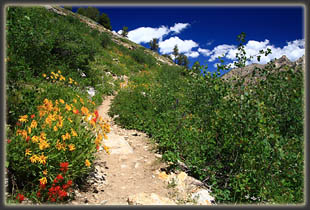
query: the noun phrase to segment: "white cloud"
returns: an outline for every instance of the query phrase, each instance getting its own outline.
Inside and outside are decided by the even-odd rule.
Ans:
[[[173,48],[177,45],[179,50],[179,53],[191,53],[192,48],[199,46],[198,45],[198,44],[192,40],[182,40],[178,37],[174,36],[175,37],[172,37],[163,41],[160,41],[159,44],[160,52],[164,54],[170,53],[173,52]]]
[[[211,55],[211,51],[207,49],[198,48],[198,52],[202,53],[204,56],[208,56]]]
[[[220,56],[221,56],[225,55],[223,56],[225,57],[227,53],[231,50],[235,49],[236,47],[235,45],[231,45],[223,44],[224,45],[219,45],[214,48],[211,52],[211,56],[209,60],[211,62],[215,60]]]
[[[166,26],[162,26],[158,28],[144,27],[142,27],[132,30],[128,32],[128,36],[129,40],[139,44],[142,43],[147,43],[154,38],[156,38],[160,40],[162,40],[163,36],[168,34],[170,32],[168,28]]]
[[[188,57],[190,57],[195,58],[199,56],[199,53],[196,51],[192,51],[184,54]]]
[[[184,29],[190,25],[189,23],[177,23],[172,27],[170,27],[170,31],[173,32],[175,32],[177,34],[179,33]]]
[[[271,45],[269,40],[265,39],[264,41],[260,41],[250,40],[247,43],[244,47],[247,57],[254,56],[250,61],[246,63],[247,65],[252,63],[256,63],[265,64],[273,59],[279,58],[285,54],[289,60],[294,61],[301,57],[301,56],[305,54],[305,39],[300,40],[296,40],[289,42],[284,46],[282,48]],[[202,53],[206,56],[211,56],[209,61],[213,61],[219,56],[225,55],[224,57],[231,60],[236,61],[236,54],[238,51],[236,46],[232,45],[228,45],[222,44],[224,45],[219,45],[214,48],[210,53]],[[267,48],[270,48],[272,53],[266,56],[262,55],[259,63],[255,55],[258,55],[260,50],[267,50]]]
[[[147,27],[140,27],[136,29],[132,30],[128,32],[128,38],[132,41],[139,44],[142,43],[147,43],[154,38],[156,38],[160,40],[158,41],[162,41],[163,37],[168,34],[172,32],[176,33],[177,34],[179,33],[190,25],[189,23],[175,23],[175,25],[169,28],[166,26],[161,26],[157,28]],[[119,30],[118,33],[121,34],[122,30]]]

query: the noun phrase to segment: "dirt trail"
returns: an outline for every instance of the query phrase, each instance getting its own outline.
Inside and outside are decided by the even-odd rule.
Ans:
[[[166,174],[165,169],[169,166],[161,160],[161,155],[155,153],[154,150],[155,145],[144,133],[133,130],[124,129],[117,125],[108,114],[114,96],[106,96],[103,102],[98,108],[98,113],[104,120],[108,120],[111,130],[107,135],[108,139],[103,141],[102,144],[109,147],[110,154],[106,153],[102,148],[96,153],[96,159],[93,164],[95,169],[88,177],[87,181],[80,190],[76,190],[75,200],[69,203],[69,205],[132,205],[171,205],[182,204],[191,205],[195,204],[202,205],[213,205],[214,199],[209,193],[210,191],[203,186],[203,183],[189,176],[185,173],[181,172]],[[125,78],[125,83],[127,83],[128,78]]]
[[[102,143],[110,147],[110,154],[107,154],[104,150],[97,153],[97,158],[94,164],[98,172],[101,172],[104,177],[104,181],[97,186],[92,183],[89,184],[84,191],[77,193],[77,199],[71,203],[74,204],[82,204],[121,205],[128,205],[127,200],[129,196],[134,195],[141,192],[149,194],[154,193],[162,197],[169,197],[173,191],[167,188],[167,183],[157,177],[161,167],[165,167],[164,163],[160,161],[159,156],[152,151],[153,145],[145,134],[134,130],[126,130],[116,125],[108,114],[111,102],[115,96],[107,96],[103,102],[98,108],[99,115],[110,121],[111,131],[108,135],[108,140],[104,140]]]

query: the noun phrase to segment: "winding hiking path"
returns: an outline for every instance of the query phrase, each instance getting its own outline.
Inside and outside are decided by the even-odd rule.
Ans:
[[[107,96],[98,108],[99,115],[110,122],[111,130],[107,135],[108,139],[103,141],[103,144],[109,147],[110,155],[101,149],[96,154],[96,159],[94,163],[95,171],[89,175],[88,181],[82,189],[76,192],[76,199],[69,204],[73,205],[116,205],[170,205],[180,204],[180,199],[185,204],[187,200],[187,193],[185,189],[185,179],[191,181],[192,186],[196,186],[202,184],[197,180],[191,179],[183,172],[177,176],[177,174],[168,175],[161,170],[168,166],[160,160],[161,156],[155,153],[153,149],[155,145],[151,141],[144,133],[133,130],[127,130],[116,125],[108,114],[109,109],[114,96]],[[202,204],[211,205],[210,199]],[[169,180],[175,179],[169,188]],[[199,188],[191,188],[193,192]]]

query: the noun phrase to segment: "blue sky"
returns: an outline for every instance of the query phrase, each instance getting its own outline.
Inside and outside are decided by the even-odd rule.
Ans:
[[[210,71],[213,71],[218,62],[217,57],[224,54],[224,59],[226,63],[233,63],[238,43],[236,39],[238,34],[242,32],[246,32],[246,38],[245,49],[249,55],[254,55],[261,49],[271,48],[273,53],[267,57],[261,59],[261,63],[265,63],[273,59],[286,55],[290,60],[294,61],[304,54],[305,43],[304,36],[304,8],[301,6],[255,6],[251,7],[239,6],[183,6],[163,7],[153,6],[148,7],[142,6],[135,7],[131,6],[103,6],[95,5],[100,11],[105,13],[109,16],[112,26],[112,30],[119,33],[123,26],[128,26],[128,38],[133,41],[146,47],[150,47],[147,42],[153,38],[159,38],[160,53],[170,54],[174,45],[178,45],[180,52],[185,53],[188,57],[192,65],[196,60],[203,64],[208,64]],[[257,60],[253,60],[248,63],[257,63]],[[72,11],[76,11],[75,6]]]

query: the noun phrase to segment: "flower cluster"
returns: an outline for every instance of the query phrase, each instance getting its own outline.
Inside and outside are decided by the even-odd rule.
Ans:
[[[70,77],[66,81],[66,78],[62,75],[60,70],[58,70],[57,73],[56,73],[52,71],[48,77],[44,72],[42,75],[46,80],[51,80],[54,84],[57,80],[58,81],[62,82],[61,81],[65,82],[67,81],[67,83],[71,85],[72,84],[78,85],[78,83]]]
[[[47,182],[45,176],[42,181],[40,178],[39,188],[36,194],[37,195],[37,199],[42,200],[47,200],[51,202],[63,201],[65,198],[69,196],[69,191],[71,191],[70,187],[72,186],[73,181],[71,180],[65,181],[65,177],[61,174],[58,174],[54,179],[52,184],[50,188],[47,189],[46,186]],[[68,170],[68,162],[64,162],[60,163],[60,171],[65,175]]]
[[[90,100],[84,99],[78,95],[70,101],[66,101],[62,99],[52,100],[44,99],[42,104],[37,107],[37,112],[20,116],[15,128],[14,135],[7,140],[8,144],[8,154],[15,157],[22,156],[17,158],[8,158],[15,163],[12,164],[16,173],[24,173],[21,168],[25,170],[34,170],[29,174],[34,174],[35,178],[27,181],[32,182],[39,181],[39,189],[37,193],[37,197],[44,201],[56,202],[61,201],[68,196],[68,189],[76,178],[77,170],[81,173],[86,173],[91,166],[92,154],[99,149],[103,139],[107,139],[107,133],[110,132],[110,126],[108,122],[102,119],[97,110],[93,111],[89,110],[90,103],[95,104]],[[58,166],[61,173],[57,173],[54,169]],[[16,198],[21,202],[23,199],[22,195]],[[103,146],[106,152],[109,153],[108,147]],[[84,168],[78,163],[84,163]],[[66,177],[71,178],[65,182]],[[73,170],[67,170],[70,166]],[[61,76],[55,74],[56,78]],[[72,165],[68,164],[72,161]]]

